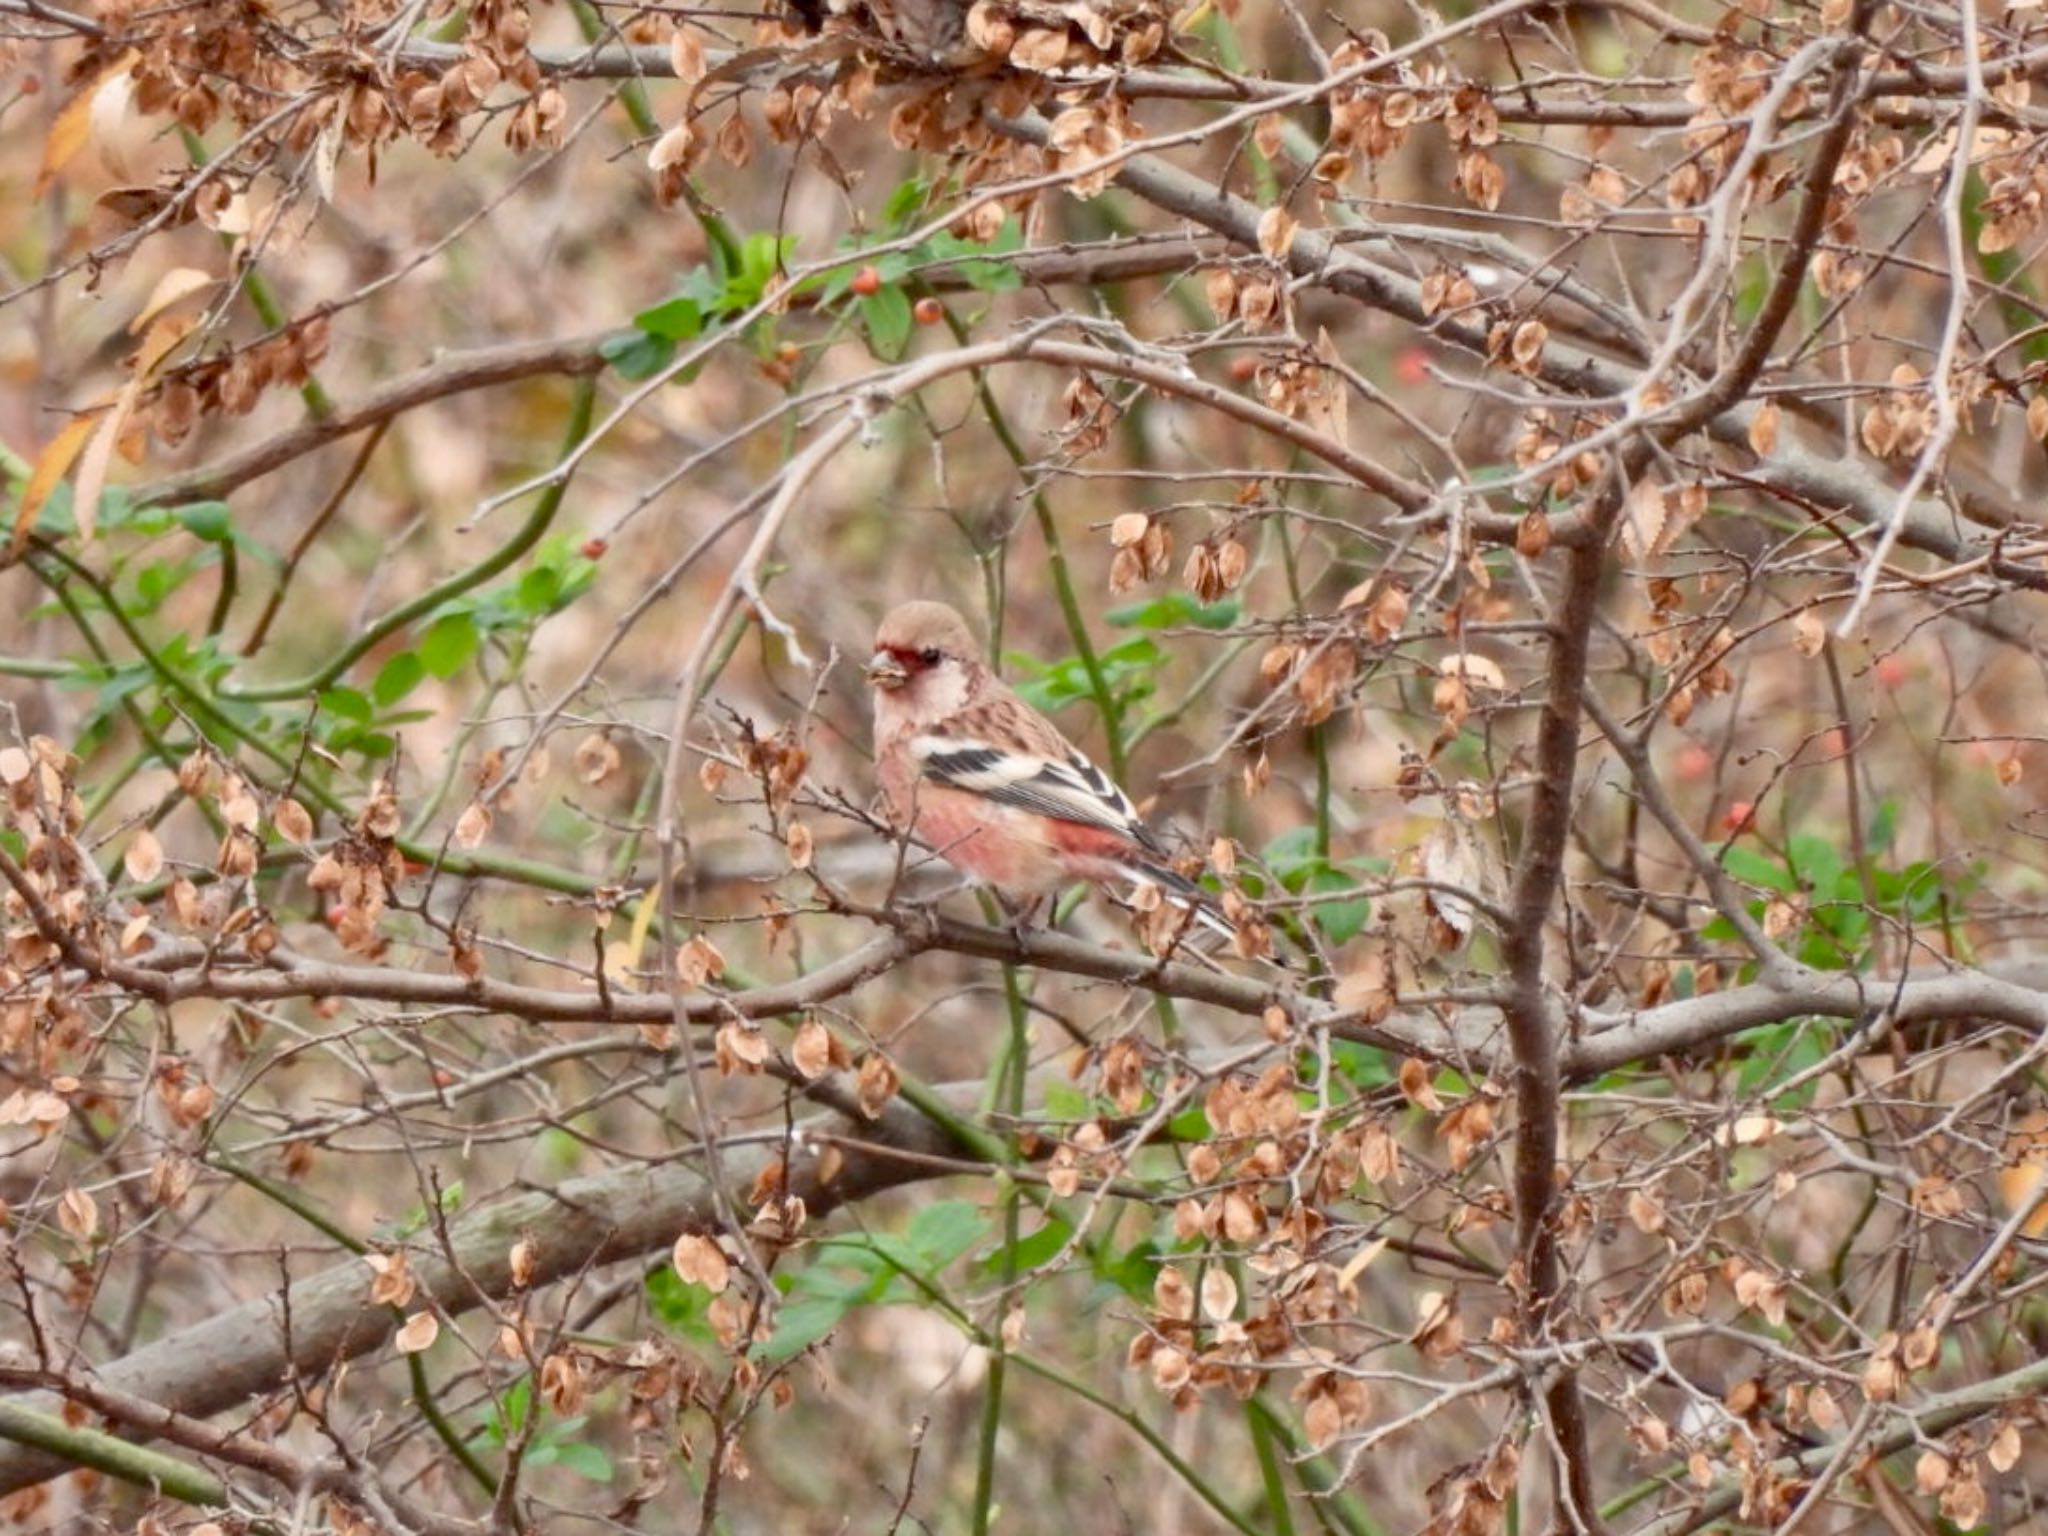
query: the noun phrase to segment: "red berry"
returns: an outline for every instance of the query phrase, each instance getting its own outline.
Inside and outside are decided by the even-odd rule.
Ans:
[[[347,908],[338,902],[329,906],[326,910],[325,917],[330,927],[339,928],[347,916]]]
[[[1908,680],[1910,670],[1906,662],[1896,654],[1889,654],[1876,661],[1874,670],[1877,681],[1887,689],[1896,689]]]
[[[1230,376],[1239,383],[1249,382],[1257,373],[1260,360],[1253,354],[1241,354],[1232,358],[1229,368]]]
[[[581,554],[586,558],[594,561],[602,558],[607,552],[609,547],[608,540],[602,537],[594,536],[585,541],[581,547]]]
[[[927,296],[918,300],[914,307],[914,318],[918,324],[928,326],[939,323],[945,312],[941,302],[935,297]]]
[[[882,285],[882,278],[877,267],[870,264],[861,268],[852,279],[850,286],[853,293],[863,297],[870,296],[878,292]]]
[[[1418,344],[1401,348],[1394,360],[1393,371],[1397,381],[1404,385],[1413,386],[1428,383],[1430,376],[1429,369],[1430,353]]]
[[[1702,743],[1695,741],[1687,741],[1679,752],[1676,765],[1677,777],[1685,781],[1699,781],[1708,778],[1713,772],[1716,760],[1714,753]]]
[[[41,81],[38,76],[31,74],[22,79],[19,85],[19,93],[25,97],[34,96],[40,93],[41,88]]]
[[[1754,829],[1755,807],[1751,801],[1739,800],[1731,803],[1722,820],[1723,829],[1731,836],[1738,836]]]

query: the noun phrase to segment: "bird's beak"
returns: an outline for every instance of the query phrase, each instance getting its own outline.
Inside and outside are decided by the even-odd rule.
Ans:
[[[864,669],[864,674],[870,685],[880,688],[893,690],[902,686],[908,681],[908,672],[899,660],[888,651],[876,651]]]

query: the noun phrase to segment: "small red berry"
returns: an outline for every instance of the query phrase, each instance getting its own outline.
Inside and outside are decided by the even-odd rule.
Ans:
[[[1715,754],[1702,743],[1688,740],[1679,752],[1676,765],[1677,776],[1684,781],[1699,781],[1708,778],[1713,772],[1716,761]]]
[[[1412,345],[1400,349],[1394,360],[1393,371],[1398,383],[1409,386],[1416,386],[1430,382],[1430,354],[1424,347]]]
[[[916,323],[927,326],[938,324],[946,312],[937,297],[927,296],[916,301],[913,312]]]
[[[346,918],[347,914],[347,908],[338,902],[327,907],[325,915],[329,927],[339,928]]]
[[[871,296],[878,292],[882,285],[882,278],[878,268],[872,265],[862,266],[850,282],[851,292],[863,297]]]
[[[25,77],[19,84],[19,91],[22,96],[26,97],[38,95],[42,88],[41,81],[38,76],[32,74]]]
[[[1249,382],[1257,373],[1259,366],[1259,359],[1253,354],[1241,354],[1232,358],[1229,367],[1231,378],[1240,383]]]
[[[1906,662],[1896,654],[1889,654],[1876,661],[1874,670],[1877,681],[1887,689],[1896,689],[1907,681],[1911,671]]]
[[[1754,829],[1755,807],[1751,801],[1739,800],[1731,803],[1722,820],[1723,829],[1731,836],[1738,836]]]
[[[602,558],[607,552],[609,547],[608,540],[602,537],[594,536],[585,541],[581,547],[581,554],[586,558],[594,561]]]

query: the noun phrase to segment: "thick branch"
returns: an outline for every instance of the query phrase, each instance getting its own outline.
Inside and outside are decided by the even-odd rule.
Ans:
[[[455,1224],[449,1235],[454,1260],[426,1241],[410,1255],[419,1286],[416,1304],[456,1315],[513,1292],[510,1248],[523,1235],[532,1249],[531,1285],[543,1286],[599,1264],[642,1257],[665,1248],[683,1231],[707,1229],[715,1218],[713,1195],[697,1171],[680,1161],[626,1168],[515,1196]],[[196,1418],[218,1412],[382,1348],[402,1321],[394,1309],[371,1302],[372,1271],[354,1258],[276,1293],[242,1304],[98,1368],[93,1379],[105,1387]],[[813,1220],[883,1190],[933,1176],[921,1161],[848,1151],[830,1184],[820,1182],[812,1159],[799,1157],[788,1173],[788,1191],[803,1200]],[[864,1141],[920,1154],[944,1156],[960,1150],[925,1119],[899,1101],[887,1107],[878,1121],[853,1128]],[[24,1444],[0,1447],[0,1496],[70,1470],[62,1459]],[[741,1194],[781,1152],[768,1144],[727,1150],[725,1170]],[[12,1402],[12,1406],[50,1412],[49,1399]],[[841,1123],[833,1116],[798,1130],[823,1129]]]

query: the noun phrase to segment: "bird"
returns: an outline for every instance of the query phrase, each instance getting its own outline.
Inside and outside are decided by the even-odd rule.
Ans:
[[[964,617],[946,604],[918,599],[893,608],[880,623],[865,675],[874,692],[874,744],[882,798],[890,822],[1000,897],[1013,914],[1030,911],[1038,899],[1080,879],[1100,885],[1149,886],[1214,930],[1233,937],[1237,931],[1204,890],[1173,867],[1167,848],[1119,786],[1042,715],[995,675]]]

